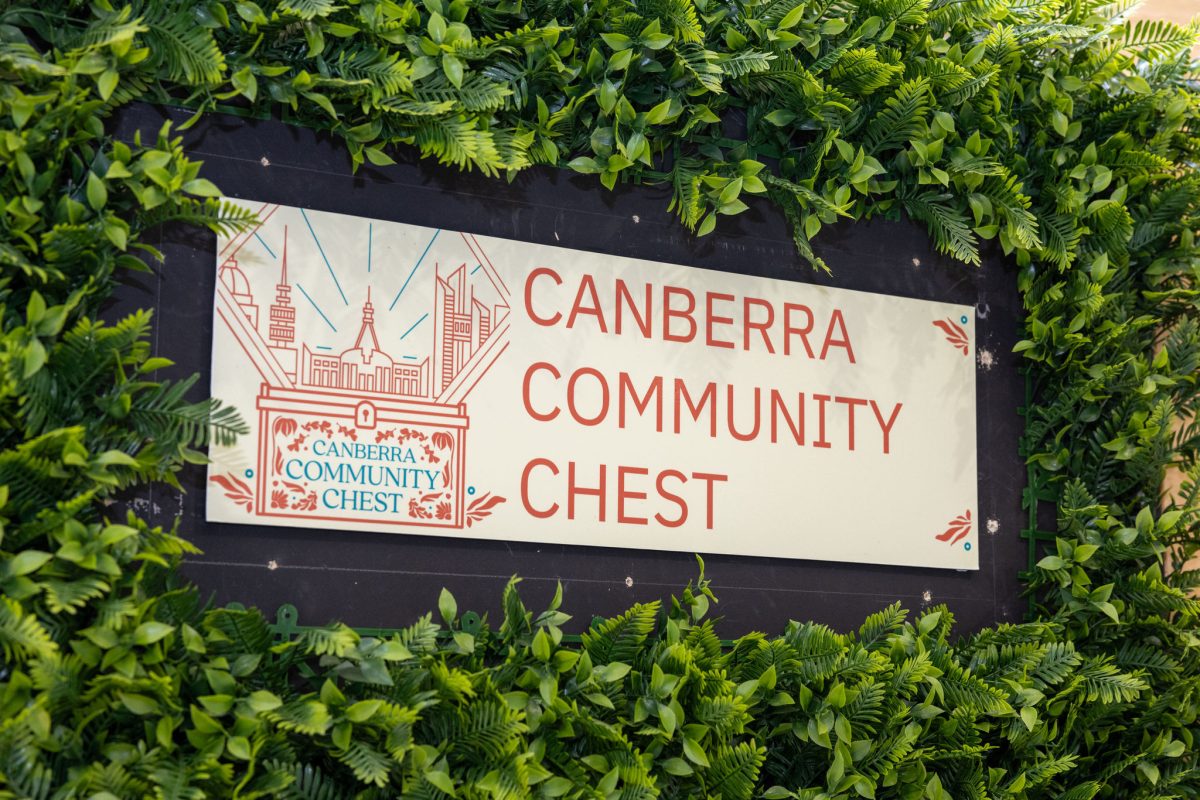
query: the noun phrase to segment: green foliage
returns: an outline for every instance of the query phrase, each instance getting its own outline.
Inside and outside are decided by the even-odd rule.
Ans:
[[[95,3],[19,0],[0,9],[0,659],[0,797],[569,798],[1059,798],[1173,798],[1200,794],[1199,572],[1182,566],[1200,547],[1198,254],[1197,91],[1188,60],[1198,28],[1121,20],[1126,3],[1103,0],[649,0],[645,2],[316,0]],[[569,642],[558,595],[540,615],[524,606],[515,580],[503,591],[501,624],[465,630],[449,592],[438,602],[442,626],[428,616],[387,638],[368,638],[341,624],[277,642],[259,612],[207,607],[170,572],[190,547],[181,536],[111,512],[113,493],[144,481],[168,481],[210,441],[245,431],[236,414],[200,397],[149,349],[147,313],[103,325],[96,316],[118,274],[158,257],[146,232],[169,221],[233,230],[246,223],[164,129],[153,143],[113,141],[102,118],[134,97],[212,108],[225,101],[327,127],[346,141],[355,163],[387,164],[400,144],[457,167],[510,176],[532,164],[560,165],[601,179],[669,183],[680,222],[704,235],[760,198],[776,203],[792,224],[800,257],[824,267],[811,243],[828,223],[903,212],[929,227],[936,249],[974,265],[994,246],[1016,263],[1027,314],[1021,343],[1035,389],[1023,445],[1034,486],[1058,493],[1058,536],[1028,581],[1038,618],[954,640],[950,610],[885,608],[847,635],[810,622],[720,645],[705,577],[668,603],[638,605]],[[1173,464],[1187,476],[1177,499],[1160,496],[1164,471]],[[721,118],[744,110],[747,139],[726,140]]]

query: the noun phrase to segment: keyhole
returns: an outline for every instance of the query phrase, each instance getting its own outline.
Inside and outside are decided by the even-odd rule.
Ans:
[[[357,405],[355,418],[358,427],[365,428],[374,428],[376,423],[376,410],[369,402],[364,402]]]

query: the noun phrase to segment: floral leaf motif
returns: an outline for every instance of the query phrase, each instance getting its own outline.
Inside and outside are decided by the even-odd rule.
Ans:
[[[450,433],[439,431],[432,434],[431,443],[435,448],[452,453],[454,445],[454,440]],[[452,478],[452,463],[448,457],[442,472],[443,488],[450,489]]]
[[[243,481],[229,473],[228,475],[214,475],[210,479],[223,488],[225,496],[239,506],[244,506],[248,512],[253,510],[253,490]]]
[[[969,351],[969,338],[965,330],[951,319],[947,318],[946,320],[935,320],[932,324],[942,330],[945,334],[946,340],[962,352],[963,355],[968,355]]]
[[[935,537],[937,540],[953,544],[958,542],[970,533],[973,524],[970,510],[967,510],[964,514],[957,517],[952,520],[945,531]]]
[[[473,523],[491,515],[493,508],[497,505],[507,501],[504,497],[487,493],[473,501],[468,507],[466,513],[466,523],[468,527],[472,527]]]

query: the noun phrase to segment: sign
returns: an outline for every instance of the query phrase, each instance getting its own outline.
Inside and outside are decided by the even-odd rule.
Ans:
[[[207,511],[209,521],[966,569],[978,569],[974,310],[964,306],[743,276],[268,204],[244,203],[257,212],[261,225],[217,244],[212,394],[242,410],[253,430],[233,447],[211,446]]]

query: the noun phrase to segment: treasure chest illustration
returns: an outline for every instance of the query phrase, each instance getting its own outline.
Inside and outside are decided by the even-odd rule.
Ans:
[[[279,206],[267,204],[258,209],[259,225],[223,243],[218,254],[216,317],[238,343],[244,362],[236,367],[258,371],[256,464],[243,475],[216,474],[210,479],[249,514],[265,522],[282,517],[335,522],[460,529],[482,518],[499,499],[476,496],[466,477],[469,419],[466,397],[506,347],[509,327],[509,295],[502,279],[474,236],[437,232],[432,235],[461,237],[453,252],[470,254],[458,264],[423,263],[434,242],[426,246],[392,302],[373,296],[374,283],[395,282],[403,272],[380,265],[363,280],[339,280],[305,212],[307,246],[315,245],[345,306],[359,293],[357,331],[353,338],[344,324],[340,331],[321,308],[323,298],[306,291],[299,275],[289,276],[289,225],[280,223]],[[239,262],[239,252],[253,239],[279,263],[273,300],[264,311],[256,300],[254,287],[265,285],[261,273],[252,282]],[[433,282],[433,291],[411,292],[407,316],[422,312],[409,328],[409,318],[378,319],[393,308],[414,279]],[[298,325],[297,301],[308,303],[305,318],[323,320],[327,327]],[[413,311],[411,298],[420,296],[433,306]],[[269,240],[282,244],[278,253],[268,245]]]

